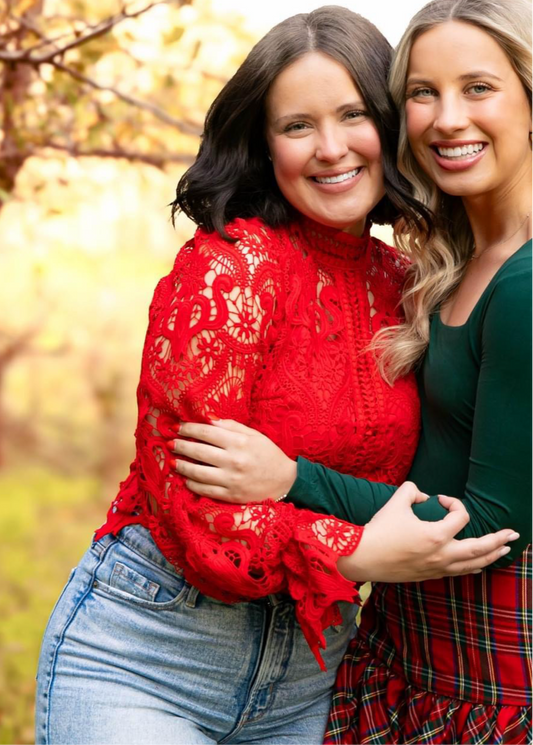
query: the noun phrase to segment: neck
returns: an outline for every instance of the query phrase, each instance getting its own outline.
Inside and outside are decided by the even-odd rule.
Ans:
[[[510,187],[504,192],[486,194],[462,198],[472,230],[478,253],[498,244],[521,245],[531,236],[531,223],[532,199],[531,176],[529,173],[527,179],[522,179]]]

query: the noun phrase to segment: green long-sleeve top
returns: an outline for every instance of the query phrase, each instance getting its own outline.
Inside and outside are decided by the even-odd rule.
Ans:
[[[520,539],[511,544],[511,552],[495,566],[510,564],[531,541],[531,438],[532,342],[531,319],[531,244],[529,240],[505,262],[488,285],[464,325],[451,327],[444,324],[436,312],[432,318],[429,344],[419,376],[422,423],[421,439],[408,477],[422,491],[433,496],[428,501],[414,506],[415,513],[421,520],[437,521],[447,514],[435,495],[442,494],[462,498],[471,520],[457,537],[476,537],[504,528],[511,528],[520,533]],[[356,524],[365,524],[389,499],[397,487],[344,475],[300,457],[298,461],[297,479],[287,497],[296,505],[339,517]]]

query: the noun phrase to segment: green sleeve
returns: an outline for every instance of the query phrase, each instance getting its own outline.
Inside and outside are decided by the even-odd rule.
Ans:
[[[511,553],[495,564],[501,567],[512,562],[531,541],[531,300],[530,274],[526,272],[506,278],[496,285],[486,310],[482,331],[482,354],[473,430],[469,472],[464,494],[451,496],[461,497],[470,516],[470,521],[457,538],[476,537],[505,528],[515,529],[522,537],[511,545]],[[287,497],[297,505],[335,516],[356,524],[365,524],[388,500],[397,487],[344,475],[299,457],[297,479]],[[427,502],[413,506],[415,514],[421,519],[431,521],[442,519],[447,514],[434,494]]]
[[[344,520],[359,525],[364,525],[385,504],[397,487],[353,477],[335,471],[317,463],[311,462],[302,457],[297,458],[297,479],[288,494],[288,499],[298,506],[326,514],[332,514]]]
[[[505,566],[517,558],[531,541],[531,470],[532,426],[531,422],[532,360],[531,295],[531,272],[524,272],[503,278],[495,287],[486,309],[482,330],[482,356],[477,391],[469,469],[464,495],[451,495],[461,496],[471,520],[458,537],[476,537],[505,528],[511,528],[520,533],[520,538],[511,544],[511,552],[503,559],[497,562],[495,566]],[[433,519],[426,516],[426,504],[415,506],[415,513],[422,519]]]
[[[358,525],[366,524],[387,502],[396,490],[397,486],[374,482],[340,473],[299,456],[297,460],[297,478],[286,498],[300,508],[307,508],[320,513],[334,515],[339,518]],[[446,513],[436,497],[432,497],[424,504],[425,514],[418,517],[427,521],[437,521],[443,518]]]

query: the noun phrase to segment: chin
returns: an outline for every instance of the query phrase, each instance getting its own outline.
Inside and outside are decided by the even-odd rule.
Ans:
[[[451,179],[449,180],[441,180],[441,182],[434,180],[440,190],[449,195],[461,198],[470,198],[480,196],[487,193],[492,187],[479,184],[480,183],[457,182],[453,183]]]

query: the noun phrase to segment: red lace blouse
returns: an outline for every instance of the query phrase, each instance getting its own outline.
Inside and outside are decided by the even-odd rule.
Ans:
[[[279,592],[289,593],[296,602],[296,615],[319,662],[318,647],[324,645],[323,629],[339,620],[336,601],[356,599],[356,588],[336,570],[337,558],[355,551],[363,528],[271,500],[247,506],[226,504],[192,494],[172,467],[167,440],[176,437],[174,427],[179,420],[202,421],[230,417],[264,432],[291,457],[301,455],[341,471],[377,481],[400,484],[407,474],[418,439],[419,412],[415,381],[410,375],[389,388],[379,375],[372,354],[365,350],[375,330],[398,321],[397,308],[405,266],[392,249],[367,234],[360,238],[304,220],[274,231],[257,219],[237,220],[227,228],[235,243],[200,229],[178,254],[172,272],[159,282],[151,305],[138,393],[137,455],[96,539],[136,522],[148,528],[162,553],[203,593],[226,602],[237,602]]]

